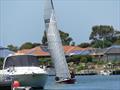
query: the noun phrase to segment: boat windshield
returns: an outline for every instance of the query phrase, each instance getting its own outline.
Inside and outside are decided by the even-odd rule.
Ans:
[[[4,67],[5,69],[13,66],[17,67],[26,66],[26,67],[29,66],[39,66],[39,59],[38,61],[37,57],[30,55],[21,55],[19,56],[12,56],[7,58],[5,62],[5,66]]]

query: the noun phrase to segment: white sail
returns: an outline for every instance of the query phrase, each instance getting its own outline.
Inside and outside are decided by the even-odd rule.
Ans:
[[[51,15],[53,8],[54,10],[53,1],[51,0],[45,0],[45,5],[44,12],[44,16],[45,28],[47,31],[49,24]]]
[[[70,74],[66,60],[65,56],[64,51],[61,40],[58,28],[57,29],[57,24],[55,16],[54,8],[52,0],[44,0],[46,1],[45,3],[45,7],[44,11],[45,9],[44,13],[45,11],[44,15],[45,27],[45,31],[47,38],[49,51],[51,55],[53,63],[54,63],[56,76],[56,82],[61,83],[71,84],[75,83],[74,73],[70,72],[72,73]]]
[[[60,78],[58,79],[62,79],[61,80],[68,78],[67,79],[72,77],[70,76],[72,75],[70,75],[68,67],[64,53],[64,50],[63,49],[61,40],[58,28],[57,27],[57,23],[56,22],[54,10],[52,10],[50,21],[49,26],[47,32],[47,37],[49,50],[54,64],[56,72],[56,76]]]

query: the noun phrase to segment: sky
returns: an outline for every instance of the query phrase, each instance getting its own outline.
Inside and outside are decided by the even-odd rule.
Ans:
[[[89,39],[90,34],[92,30],[92,26],[97,25],[112,25],[114,28],[115,29],[120,31],[120,0],[53,0],[57,20],[58,28],[63,31],[69,33],[70,35],[76,43],[77,44],[79,44],[83,42],[90,42]],[[26,42],[33,42],[41,43],[41,40],[44,33],[45,28],[44,23],[43,14],[44,16],[44,0],[0,0],[0,46],[4,46],[5,47],[8,45],[12,44],[16,46],[20,46],[22,44]]]

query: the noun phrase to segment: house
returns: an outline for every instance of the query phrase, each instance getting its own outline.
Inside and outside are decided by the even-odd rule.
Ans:
[[[10,54],[14,54],[14,52],[9,50],[10,49],[6,48],[0,46],[0,58],[4,58],[8,56]]]
[[[105,54],[108,61],[109,59],[111,61],[112,60],[116,61],[114,60],[119,60],[120,62],[120,46],[119,46],[115,45],[117,46],[112,46],[106,50]]]
[[[16,53],[30,54],[34,55],[38,57],[50,57],[50,55],[48,51],[45,51],[39,46],[36,47],[31,49],[26,49],[20,50]]]
[[[80,49],[71,51],[70,54],[73,55],[90,55],[94,52],[94,48],[82,48]]]
[[[37,46],[37,47],[30,49],[26,49],[20,50],[16,53],[19,53],[30,54],[40,57],[50,57],[49,49],[46,47],[41,46],[43,47],[39,46]],[[80,55],[81,54],[82,55],[89,54],[90,51],[91,53],[91,49],[89,48],[81,48],[77,46],[63,46],[65,55],[68,56],[76,55]]]
[[[114,45],[108,48],[100,49],[95,49],[94,53],[90,54],[92,55],[96,58],[94,59],[101,60],[110,61],[114,61],[119,60],[120,62],[120,46],[118,45]]]

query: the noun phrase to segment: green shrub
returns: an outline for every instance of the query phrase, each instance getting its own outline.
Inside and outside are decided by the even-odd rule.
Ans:
[[[75,62],[77,64],[81,62],[84,63],[92,62],[92,56],[86,55],[73,55],[75,56],[71,56],[68,60],[70,62]]]
[[[85,69],[85,65],[84,64],[80,64],[78,65],[77,66],[77,71],[84,70]]]

